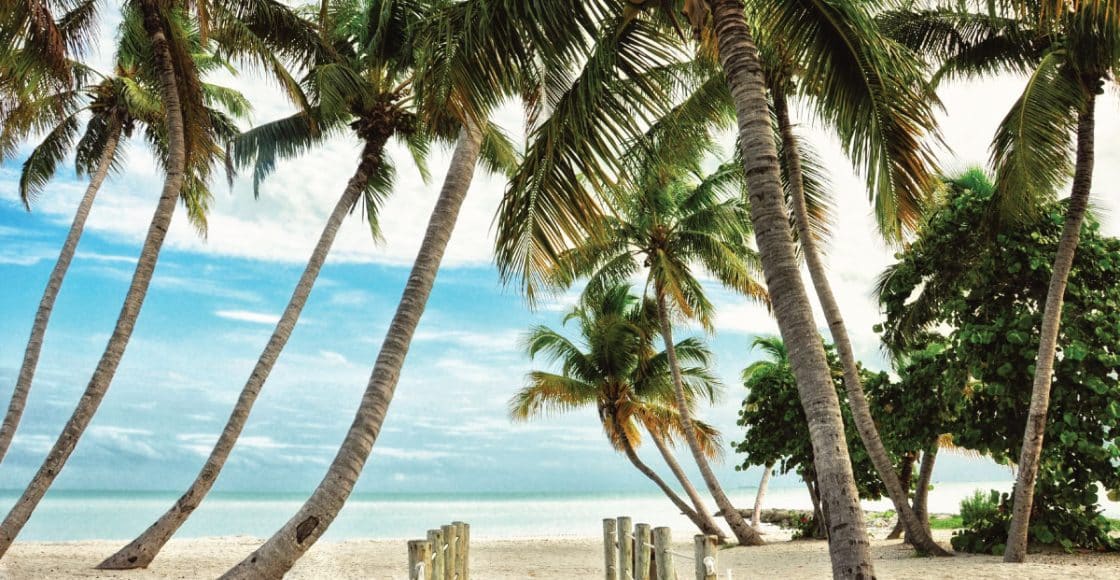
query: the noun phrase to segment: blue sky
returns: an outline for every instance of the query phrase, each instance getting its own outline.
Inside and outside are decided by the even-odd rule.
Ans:
[[[357,145],[342,137],[300,160],[280,166],[255,202],[244,178],[229,191],[219,183],[207,239],[201,239],[177,213],[136,331],[112,388],[56,487],[75,489],[180,489],[192,478],[215,439],[289,295],[325,219],[356,161]],[[365,491],[646,490],[650,485],[606,446],[592,412],[513,425],[505,416],[505,404],[531,366],[518,347],[518,337],[533,323],[557,325],[572,296],[561,296],[532,313],[513,290],[502,288],[491,262],[491,219],[505,184],[497,177],[480,175],[475,181],[402,376],[386,425],[358,489]],[[303,491],[317,483],[350,422],[408,272],[449,155],[439,150],[431,163],[434,183],[424,184],[399,149],[392,150],[401,169],[395,195],[382,212],[386,243],[376,247],[357,214],[348,220],[291,341],[272,374],[217,489]],[[124,171],[106,181],[56,306],[23,425],[0,474],[0,489],[23,488],[69,415],[113,327],[161,181],[143,145],[133,143]],[[85,184],[64,173],[48,188],[33,213],[25,212],[15,196],[20,159],[0,167],[0,397],[7,403],[41,291]],[[890,261],[892,252],[874,237],[862,180],[853,174],[834,140],[806,121],[805,134],[821,150],[839,201],[838,221],[829,259],[834,283],[861,357],[869,367],[883,366],[871,328],[879,316],[870,294],[874,278]],[[945,88],[945,167],[951,171],[985,160],[991,133],[1022,81],[1008,78]],[[751,358],[747,348],[753,336],[777,331],[765,311],[714,287],[719,314],[712,343],[727,390],[723,402],[702,414],[734,441],[740,434],[733,421],[744,393],[736,378]],[[1107,233],[1120,233],[1111,186],[1120,180],[1120,133],[1113,94],[1099,108],[1097,191]],[[254,104],[257,122],[278,118],[290,109],[273,88],[250,74],[218,80],[244,90]],[[936,479],[977,480],[1007,477],[1007,471],[988,463],[945,455]],[[719,468],[728,488],[754,485],[757,473],[735,473],[732,453]],[[497,119],[516,134],[523,122],[511,106]]]

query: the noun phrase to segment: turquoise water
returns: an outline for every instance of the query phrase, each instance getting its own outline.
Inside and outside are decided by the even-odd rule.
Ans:
[[[527,493],[440,495],[427,494],[391,495],[355,494],[325,536],[335,540],[353,538],[394,539],[423,536],[426,530],[454,520],[468,521],[472,526],[472,536],[480,538],[553,537],[594,537],[601,533],[601,519],[628,514],[636,521],[688,529],[690,525],[663,496],[652,493],[600,494]],[[54,541],[97,539],[129,540],[148,526],[178,498],[174,493],[107,491],[52,491],[44,500],[21,535],[21,540]],[[240,535],[266,537],[281,525],[301,506],[306,494],[212,493],[179,533],[177,537],[227,536]],[[978,489],[1010,490],[1010,481],[936,484],[930,496],[931,512],[938,513],[956,512],[961,498]],[[764,505],[768,508],[809,508],[807,492],[800,487],[771,487]],[[753,505],[755,489],[732,490],[732,500],[743,509]],[[0,508],[6,512],[19,496],[15,491],[0,492]],[[1108,502],[1102,496],[1102,505],[1109,517],[1120,517],[1120,504]],[[889,509],[888,501],[866,502],[868,509]]]

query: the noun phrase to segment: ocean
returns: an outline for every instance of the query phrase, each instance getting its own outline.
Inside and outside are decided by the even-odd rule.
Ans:
[[[530,537],[595,537],[601,533],[601,519],[627,515],[636,521],[688,530],[690,524],[668,500],[656,493],[573,494],[559,493],[447,494],[396,494],[386,495],[355,493],[325,536],[329,541],[355,538],[392,539],[423,537],[427,529],[457,520],[471,523],[472,537],[494,539]],[[28,541],[62,541],[96,539],[128,540],[137,535],[177,499],[176,493],[109,491],[56,491],[49,492],[19,538]],[[267,537],[299,508],[307,494],[245,493],[216,492],[211,494],[178,534],[179,538],[240,535]],[[1010,481],[936,484],[930,494],[931,513],[957,513],[960,500],[977,489],[1010,490]],[[765,508],[807,509],[811,505],[804,487],[770,487],[764,503]],[[754,488],[731,490],[732,500],[743,509],[753,507]],[[0,491],[0,508],[6,512],[18,497],[18,491]],[[1120,517],[1120,504],[1108,502],[1102,495],[1102,505],[1109,517]],[[890,509],[889,501],[864,502],[867,509],[881,510]]]

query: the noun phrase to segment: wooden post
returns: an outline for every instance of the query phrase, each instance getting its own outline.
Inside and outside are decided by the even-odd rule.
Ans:
[[[604,553],[605,563],[605,580],[619,580],[617,564],[616,535],[616,520],[612,518],[605,518],[603,522]]]
[[[456,526],[458,540],[457,561],[457,572],[459,580],[469,580],[469,541],[470,535],[469,528],[469,524],[462,522],[453,522],[453,526]]]
[[[717,580],[716,540],[716,536],[696,535],[694,538],[694,556],[696,576],[696,580]]]
[[[444,559],[445,575],[445,580],[457,580],[457,573],[456,564],[458,556],[458,544],[457,540],[458,536],[456,526],[449,524],[441,527],[446,545],[446,550]]]
[[[671,552],[672,541],[670,528],[666,527],[658,527],[653,530],[653,536],[655,551],[656,569],[656,580],[677,580],[676,570],[675,569]]]
[[[636,525],[635,540],[635,561],[634,580],[651,580],[651,571],[652,553],[653,547],[651,543],[651,528],[649,524],[640,523]]]
[[[408,542],[409,568],[409,580],[433,580],[431,559],[432,561],[432,544],[426,540],[413,540]]]
[[[617,529],[619,564],[619,576],[620,580],[633,580],[634,550],[634,545],[632,519],[626,516],[617,518]]]
[[[427,536],[428,540],[432,545],[432,551],[433,555],[432,562],[432,576],[433,580],[446,580],[445,561],[445,544],[443,532],[439,529],[428,530]]]

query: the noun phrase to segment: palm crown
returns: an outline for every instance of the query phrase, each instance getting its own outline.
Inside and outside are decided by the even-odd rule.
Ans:
[[[576,322],[581,341],[573,341],[560,332],[544,326],[534,327],[525,339],[526,350],[533,359],[540,357],[560,367],[560,372],[534,371],[527,376],[527,385],[510,400],[510,412],[515,419],[524,420],[543,414],[571,411],[592,405],[596,408],[608,438],[616,449],[623,450],[626,445],[637,446],[641,440],[639,426],[668,441],[681,432],[680,417],[673,405],[674,394],[666,353],[656,351],[653,340],[656,330],[651,305],[632,295],[630,287],[617,284],[592,301],[585,299],[565,317],[565,323]],[[689,401],[714,400],[722,386],[708,370],[712,354],[699,339],[689,338],[676,343],[677,355],[686,366],[682,369]],[[719,455],[719,435],[711,426],[698,422],[698,434],[709,456]]]

